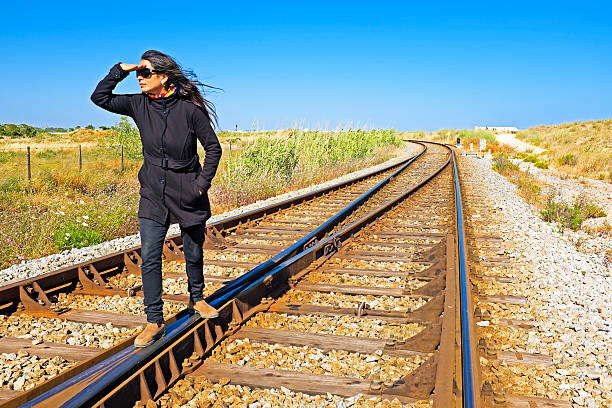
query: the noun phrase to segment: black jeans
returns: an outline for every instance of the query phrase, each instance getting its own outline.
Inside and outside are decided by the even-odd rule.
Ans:
[[[139,218],[141,241],[141,254],[142,260],[141,271],[145,310],[148,322],[155,323],[163,323],[162,276],[162,253],[163,243],[170,224],[169,217],[164,224],[146,218]],[[183,240],[183,251],[186,263],[186,270],[188,281],[188,287],[191,299],[194,303],[203,299],[204,280],[203,275],[203,246],[205,235],[205,225],[197,225],[186,228],[180,227]]]

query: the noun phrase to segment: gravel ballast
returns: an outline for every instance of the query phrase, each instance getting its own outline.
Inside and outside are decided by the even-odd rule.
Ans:
[[[481,358],[483,378],[492,382],[495,391],[510,394],[528,395],[568,401],[576,407],[593,407],[612,406],[612,274],[609,267],[596,250],[584,250],[590,246],[577,247],[574,240],[575,232],[559,233],[557,227],[543,221],[536,210],[518,196],[517,187],[492,170],[490,160],[473,156],[459,158],[468,208],[473,205],[469,221],[476,234],[498,234],[503,240],[499,245],[477,250],[475,264],[492,255],[504,254],[511,262],[507,268],[479,268],[480,277],[504,276],[511,278],[508,282],[484,281],[478,284],[481,300],[479,304],[488,320],[479,323],[479,333],[495,351],[513,351],[541,354],[552,357],[552,365],[529,367]],[[525,305],[513,305],[489,303],[481,297],[493,294],[523,296],[527,300]],[[502,328],[498,325],[503,317],[533,321],[534,326],[530,328]],[[563,191],[572,189],[575,182],[555,179],[558,188]],[[601,196],[591,195],[594,200],[607,195],[603,191]],[[610,245],[609,237],[602,245]],[[593,240],[602,241],[600,236]]]

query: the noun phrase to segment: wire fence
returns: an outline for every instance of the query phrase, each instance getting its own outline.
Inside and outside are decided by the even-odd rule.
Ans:
[[[75,171],[82,172],[85,167],[93,167],[94,164],[98,164],[102,161],[107,162],[117,162],[115,166],[123,172],[127,167],[129,162],[135,162],[126,157],[126,153],[123,145],[115,147],[101,146],[90,147],[89,145],[84,148],[82,144],[58,147],[54,146],[18,146],[0,147],[0,164],[11,164],[4,170],[13,171],[10,167],[14,167],[20,174],[23,170],[27,175],[28,182],[31,182],[34,175],[35,170],[42,166],[47,167],[52,167],[60,171]]]

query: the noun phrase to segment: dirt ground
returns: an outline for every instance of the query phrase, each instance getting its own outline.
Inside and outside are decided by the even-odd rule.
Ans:
[[[500,143],[508,145],[514,149],[520,152],[525,152],[531,150],[535,154],[539,154],[545,151],[543,148],[538,147],[517,139],[515,135],[510,133],[505,133],[503,134],[496,134],[496,138]]]

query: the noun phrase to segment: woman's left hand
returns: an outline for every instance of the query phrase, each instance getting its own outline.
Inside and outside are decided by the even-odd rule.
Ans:
[[[137,65],[133,64],[121,63],[120,65],[123,70],[127,72],[135,71],[135,70],[143,68],[146,68],[146,65],[141,64]]]

